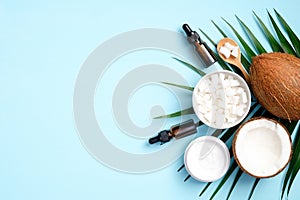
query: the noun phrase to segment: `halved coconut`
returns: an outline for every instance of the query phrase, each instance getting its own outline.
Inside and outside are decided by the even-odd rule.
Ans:
[[[281,172],[286,166],[291,159],[292,149],[292,144],[290,135],[286,128],[281,124],[277,121],[271,119],[265,118],[259,117],[261,118],[254,118],[243,124],[238,130],[234,138],[232,147],[235,159],[242,170],[252,176],[259,178],[266,178],[274,176]]]

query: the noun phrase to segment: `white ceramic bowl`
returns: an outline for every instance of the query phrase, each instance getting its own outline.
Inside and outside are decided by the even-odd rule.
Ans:
[[[230,161],[230,156],[229,151],[227,147],[224,142],[217,138],[212,136],[202,136],[192,141],[188,146],[185,151],[184,158],[185,167],[188,173],[195,179],[204,182],[211,182],[219,179],[224,176],[227,171],[229,167]]]
[[[212,72],[207,74],[200,79],[195,88],[193,92],[193,96],[192,100],[193,106],[194,111],[198,118],[205,124],[213,128],[219,129],[223,129],[232,127],[236,125],[242,121],[247,115],[250,109],[251,105],[251,95],[250,90],[247,84],[243,78],[237,74],[233,72],[231,72],[227,70],[220,70],[218,71]],[[244,113],[242,115],[237,117],[234,121],[227,122],[227,118],[225,121],[225,116],[222,120],[221,123],[219,118],[219,123],[209,121],[205,118],[204,114],[199,111],[206,108],[203,107],[203,105],[199,105],[197,101],[197,98],[199,98],[199,90],[198,88],[204,85],[208,85],[208,81],[211,81],[212,77],[216,77],[215,75],[221,76],[220,75],[220,74],[224,74],[226,78],[227,77],[231,76],[232,77],[239,82],[240,86],[236,86],[243,88],[245,93],[246,93],[247,103],[245,103],[245,107],[242,112]],[[214,112],[210,112],[212,113],[212,119],[214,119],[217,117],[221,118],[219,113]],[[209,92],[210,91],[213,97],[215,91],[212,91],[215,89],[211,88],[210,88]],[[228,102],[224,101],[224,105],[225,109],[228,105]]]

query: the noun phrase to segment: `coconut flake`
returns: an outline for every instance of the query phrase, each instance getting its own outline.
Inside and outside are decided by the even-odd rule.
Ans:
[[[221,47],[220,48],[219,52],[225,56],[227,58],[228,58],[232,55],[233,57],[237,58],[239,54],[239,47],[237,46],[235,46],[229,43],[230,42],[225,42],[225,44]]]
[[[246,94],[245,89],[247,86],[242,81],[242,79],[238,79],[235,74],[226,72],[222,73],[213,73],[209,76],[208,76],[203,80],[199,82],[195,89],[199,93],[196,93],[195,100],[198,106],[197,110],[203,118],[199,118],[209,125],[220,128],[229,127],[233,124],[242,119],[245,115],[248,110],[250,103],[250,93],[248,89],[249,94]]]
[[[225,58],[229,58],[231,54],[231,52],[228,48],[224,47],[221,47],[219,51],[219,52],[225,56]]]
[[[236,58],[237,58],[239,53],[238,48],[238,47],[234,48],[233,49],[231,52],[231,55],[235,57]]]
[[[229,50],[231,51],[236,47],[228,42],[225,42],[224,47],[225,47]]]

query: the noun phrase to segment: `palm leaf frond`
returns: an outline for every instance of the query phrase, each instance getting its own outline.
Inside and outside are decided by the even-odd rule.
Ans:
[[[194,87],[187,86],[173,83],[167,82],[162,82],[160,83],[164,84],[176,87],[187,90],[192,91],[194,90]]]
[[[243,66],[246,70],[248,72],[249,72],[251,64],[242,53],[241,56],[241,62]]]
[[[211,196],[210,199],[213,199],[218,192],[229,178],[238,166],[235,160],[234,160],[224,177],[223,177],[221,181]]]
[[[197,73],[201,76],[204,76],[206,73],[192,65],[192,64],[186,62],[175,57],[172,57],[172,58],[181,63],[192,70]]]
[[[282,48],[275,38],[268,29],[264,23],[254,11],[253,12],[253,13],[259,24],[259,26],[264,34],[270,45],[273,52],[283,52],[283,49]]]
[[[224,38],[228,37],[226,33],[212,20],[212,22],[213,24],[222,35]]]
[[[227,200],[229,199],[232,192],[235,187],[236,186],[239,179],[243,173],[243,171],[239,168],[234,180],[232,184],[226,199]]]
[[[206,185],[202,190],[199,195],[199,197],[201,197],[209,187],[212,183],[213,182],[210,182],[206,183]]]
[[[296,137],[294,141],[294,149],[293,147],[294,152],[290,165],[292,168],[291,173],[289,177],[289,183],[287,187],[287,196],[288,196],[292,185],[293,185],[294,180],[300,168],[300,129],[298,129],[297,132]]]
[[[256,187],[257,187],[258,184],[261,179],[260,178],[256,178],[250,192],[248,198],[248,200],[250,200],[254,192]]]
[[[294,32],[290,27],[279,13],[274,9],[276,15],[279,21],[288,35],[292,44],[295,49],[296,53],[295,51],[297,57],[300,57],[300,41],[296,34]]]
[[[167,118],[171,118],[178,117],[184,115],[194,114],[194,112],[193,107],[191,107],[189,108],[175,112],[174,112],[170,114],[160,116],[153,118],[156,119]]]
[[[252,44],[256,49],[258,53],[258,54],[267,53],[267,51],[265,49],[258,40],[252,32],[241,19],[236,16],[237,19],[248,36],[250,40],[252,43]]]
[[[290,177],[290,178],[287,190],[287,197],[289,194],[290,190],[297,175],[300,168],[300,145],[298,145],[298,148],[295,149],[295,156],[297,159],[294,164],[291,176]]]
[[[281,46],[285,53],[292,54],[292,55],[296,55],[296,54],[293,48],[283,34],[276,23],[271,14],[268,11],[268,15],[270,20],[277,35],[280,42]]]
[[[296,150],[296,145],[298,144],[300,140],[300,136],[299,131],[300,129],[298,129],[298,133],[296,135],[294,139],[293,152],[294,152],[291,160],[286,173],[284,179],[281,194],[281,199],[282,199],[287,186],[294,168],[295,163],[297,159]],[[287,128],[290,133],[293,133],[294,128],[296,127],[297,123],[293,122],[294,123],[290,123],[290,124]]]

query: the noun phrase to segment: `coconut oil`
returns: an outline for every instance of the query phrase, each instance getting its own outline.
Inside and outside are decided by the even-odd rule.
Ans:
[[[185,166],[189,174],[194,178],[200,181],[209,182],[217,180],[223,176],[226,172],[229,166],[230,158],[229,152],[227,146],[219,139],[215,137],[211,136],[204,136],[198,138],[192,142],[190,144],[187,148],[185,154]]]

